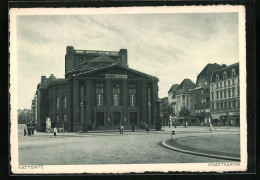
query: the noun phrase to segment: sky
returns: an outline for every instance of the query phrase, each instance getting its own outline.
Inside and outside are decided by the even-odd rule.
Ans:
[[[18,81],[18,109],[30,108],[32,100],[42,75],[49,77],[52,73],[58,78],[64,78],[65,70],[65,60],[66,46],[71,45],[76,49],[91,50],[120,51],[118,49],[125,48],[128,52],[128,64],[130,68],[140,71],[159,78],[159,98],[165,97],[172,84],[180,84],[184,78],[189,78],[196,84],[196,78],[198,74],[208,63],[231,64],[239,62],[239,34],[238,13],[171,13],[167,14],[112,14],[64,15],[19,15],[16,20],[17,32],[17,49]]]

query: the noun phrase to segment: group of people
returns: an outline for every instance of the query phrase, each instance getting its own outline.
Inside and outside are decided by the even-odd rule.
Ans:
[[[34,127],[32,126],[28,126],[26,127],[25,125],[24,130],[24,135],[25,137],[28,133],[28,136],[33,135],[34,135]]]

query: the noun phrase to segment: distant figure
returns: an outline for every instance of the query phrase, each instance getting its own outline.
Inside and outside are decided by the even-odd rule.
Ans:
[[[132,132],[134,132],[134,122],[132,125]]]
[[[147,134],[149,132],[149,128],[147,123],[146,125],[146,129],[145,127]]]
[[[32,130],[32,135],[34,135],[34,127],[32,127],[31,132]]]
[[[212,131],[212,124],[211,123],[209,124],[210,128],[209,129],[211,133]]]
[[[176,120],[174,124],[175,126],[176,129],[177,124]]]
[[[54,131],[54,135],[56,138],[57,132],[57,128],[55,126]]]
[[[121,135],[121,125],[119,125],[119,131]]]
[[[170,127],[170,121],[169,123],[169,129]]]
[[[124,128],[124,126],[121,126],[121,134],[123,134]]]
[[[29,125],[27,129],[28,130],[28,134],[30,137],[31,133],[31,129]]]
[[[26,132],[26,125],[24,128],[24,135],[25,137],[27,133]]]

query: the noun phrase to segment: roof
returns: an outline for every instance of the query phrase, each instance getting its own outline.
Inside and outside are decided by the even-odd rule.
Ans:
[[[109,65],[104,67],[92,70],[91,70],[74,75],[77,76],[88,75],[92,74],[106,70],[111,69],[117,67],[125,70],[139,75],[144,76],[148,78],[149,78],[159,81],[159,79],[157,77],[146,74],[136,70],[132,69],[121,64],[120,63],[116,63],[116,64]]]
[[[169,90],[168,93],[172,92],[176,92],[178,87],[178,84],[173,84]]]
[[[195,88],[195,84],[189,79],[184,79],[178,87],[177,89],[194,89]]]
[[[212,82],[218,81],[217,79],[216,81],[216,75],[220,76],[219,77],[219,80],[220,81],[224,79],[224,73],[225,71],[227,76],[226,79],[233,77],[239,76],[239,63],[235,63],[233,64],[228,66],[224,68],[222,68],[213,72],[211,79],[211,83]],[[235,70],[235,74],[236,75],[232,76],[232,72],[233,68]]]

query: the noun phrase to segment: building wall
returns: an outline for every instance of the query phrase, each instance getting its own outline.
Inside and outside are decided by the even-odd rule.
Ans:
[[[224,69],[220,71],[215,72],[215,76],[213,78],[210,88],[211,111],[211,114],[213,119],[215,123],[218,123],[224,125],[239,125],[240,117],[239,119],[240,109],[240,103],[239,96],[240,98],[239,81],[239,66],[237,63],[235,66],[233,65]],[[225,72],[227,73],[227,77],[225,79],[223,73]],[[232,75],[232,70],[235,70],[235,75]],[[217,75],[219,75],[219,78],[216,78]]]

